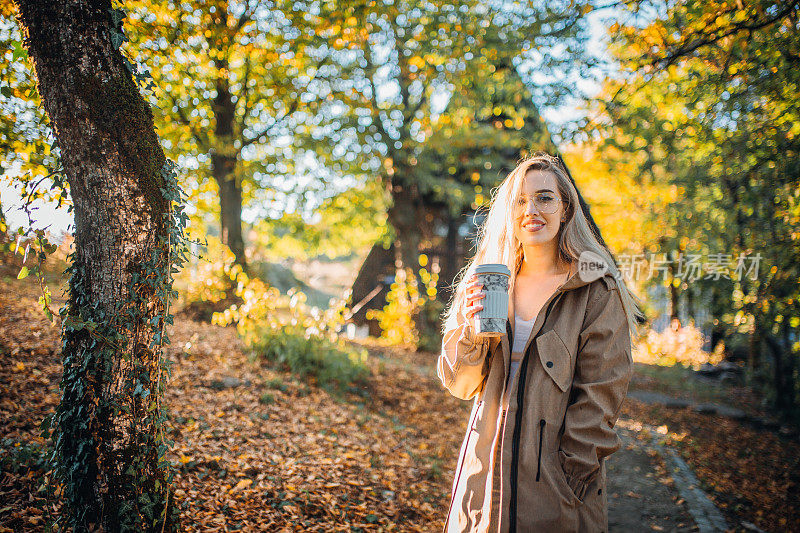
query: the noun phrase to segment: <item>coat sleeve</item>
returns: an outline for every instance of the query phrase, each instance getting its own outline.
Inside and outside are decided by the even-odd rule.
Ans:
[[[587,487],[599,473],[600,461],[620,448],[621,442],[614,429],[633,371],[630,334],[618,287],[603,287],[588,306],[581,330],[572,393],[565,417],[564,432],[560,443],[559,456],[568,484],[578,498],[582,501]]]
[[[459,318],[457,322],[450,322],[443,337],[442,348],[437,363],[437,374],[444,387],[455,397],[466,400],[470,399],[478,393],[488,373],[488,365],[484,364],[486,356],[489,351],[489,339],[476,337],[473,328],[468,322],[460,322],[464,318]]]

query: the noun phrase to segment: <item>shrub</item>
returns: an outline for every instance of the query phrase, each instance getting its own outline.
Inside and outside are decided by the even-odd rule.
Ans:
[[[234,253],[216,237],[207,237],[206,244],[197,251],[198,255],[192,255],[181,270],[175,277],[174,287],[178,292],[176,307],[196,320],[209,320],[213,312],[228,308],[233,302],[230,292],[242,270],[241,266],[235,263]]]
[[[346,310],[346,300],[331,298],[328,310],[322,311],[316,307],[307,307],[305,294],[293,287],[286,295],[281,295],[277,289],[256,278],[250,278],[244,273],[240,272],[237,277],[236,295],[244,302],[240,305],[234,305],[222,312],[214,314],[212,321],[220,325],[226,325],[236,322],[238,333],[256,357],[278,368],[290,371],[293,375],[315,382],[328,391],[341,391],[350,385],[365,380],[368,375],[366,350],[350,348],[339,338],[338,333],[342,327]]]
[[[36,443],[26,443],[16,442],[9,438],[4,438],[0,443],[0,472],[28,473],[32,471],[43,471],[47,469],[46,459],[47,449]]]
[[[418,306],[419,296],[415,278],[406,270],[399,270],[386,298],[387,303],[382,310],[367,310],[366,319],[377,319],[382,332],[381,336],[388,344],[397,345],[405,345],[416,344],[418,340],[418,334],[413,322],[413,314]]]
[[[417,281],[410,269],[399,270],[387,296],[387,303],[382,310],[369,310],[365,316],[369,319],[377,319],[382,332],[381,338],[389,344],[410,346],[437,351],[441,340],[436,326],[444,306],[437,298],[438,269],[426,270],[427,258],[423,253],[420,257],[420,276],[425,287],[425,295],[420,295]],[[435,325],[429,329],[432,334],[418,332],[412,317],[418,313],[427,324]]]
[[[289,371],[298,378],[314,380],[325,389],[333,388],[341,390],[351,384],[363,381],[368,374],[366,366],[366,352],[362,350],[360,352],[349,351],[344,347],[331,342],[327,339],[314,336],[305,337],[302,332],[259,328],[251,347],[257,356]]]
[[[275,402],[275,399],[273,394],[269,393],[263,393],[259,398],[260,403],[265,405],[269,405]]]
[[[702,332],[692,325],[679,327],[675,330],[671,327],[666,328],[663,332],[659,333],[654,330],[649,330],[646,335],[637,342],[633,352],[634,361],[662,366],[673,366],[678,363],[698,369],[703,363],[717,364],[723,359],[724,355],[721,344],[712,352],[703,351],[704,339]]]

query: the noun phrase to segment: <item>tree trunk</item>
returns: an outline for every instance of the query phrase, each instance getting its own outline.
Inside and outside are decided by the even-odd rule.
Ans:
[[[419,225],[425,212],[420,202],[415,186],[406,186],[394,185],[392,189],[393,204],[388,211],[388,221],[393,227],[397,236],[396,247],[396,267],[410,269],[416,280],[420,296],[426,298],[425,287],[420,274],[419,256],[420,238],[421,231]],[[426,317],[424,312],[417,312],[412,318],[419,335],[419,341],[418,348],[431,344],[430,339],[437,335],[437,329],[434,323]]]
[[[778,340],[769,332],[765,332],[763,337],[772,361],[772,385],[775,399],[774,403],[774,407],[777,412],[784,414],[788,412],[792,402],[792,396],[790,386],[791,381],[787,379],[786,370],[784,363],[783,348]]]
[[[440,300],[445,304],[449,302],[453,295],[453,290],[451,287],[458,272],[459,266],[458,242],[460,238],[458,234],[459,225],[459,221],[451,216],[447,215],[447,234],[445,238],[445,245],[441,255],[442,259],[439,281],[437,291]]]
[[[668,268],[670,275],[669,293],[670,297],[670,321],[677,319],[680,324],[679,313],[679,287],[677,287],[675,283],[676,277],[675,267],[672,261],[670,262]]]
[[[786,381],[787,395],[786,413],[791,413],[795,412],[797,405],[797,393],[798,383],[796,373],[796,365],[795,356],[792,349],[792,344],[790,335],[791,331],[788,320],[784,320],[782,331],[782,338],[783,352],[786,357],[786,369],[784,377]]]
[[[165,188],[165,158],[154,130],[152,115],[113,41],[121,39],[119,26],[112,21],[111,0],[66,0],[59,2],[17,0],[19,24],[38,79],[38,89],[56,135],[74,206],[75,236],[68,301],[63,318],[63,362],[62,397],[54,418],[55,468],[63,484],[66,524],[76,531],[160,530],[167,499],[167,476],[161,443],[160,375],[162,370],[158,343],[151,347],[154,332],[150,324],[164,312],[163,280],[168,279],[168,216],[170,201],[159,189]]]
[[[234,134],[235,107],[226,74],[222,74],[216,84],[216,95],[213,106],[216,121],[215,130],[215,146],[211,153],[212,174],[219,187],[221,238],[222,242],[230,248],[239,264],[246,267],[245,249],[242,228],[242,194],[241,185],[237,181],[235,171],[238,158],[238,151],[235,147],[233,138]],[[221,73],[227,73],[228,62],[226,58],[221,58],[214,62]]]
[[[220,201],[220,219],[221,241],[230,248],[235,257],[236,263],[246,267],[245,251],[242,228],[242,190],[236,179],[235,173],[236,157],[214,153],[212,157],[212,174],[219,187]]]
[[[726,329],[722,320],[720,319],[722,315],[718,310],[719,306],[719,302],[723,300],[720,290],[712,284],[709,294],[709,306],[711,325],[711,351],[715,350],[719,342],[725,340],[725,335]],[[733,354],[730,347],[726,347],[727,356],[731,359],[734,359]]]
[[[8,229],[7,224],[4,213],[2,207],[2,200],[0,197],[0,255],[6,252],[5,248],[5,244],[9,243]]]

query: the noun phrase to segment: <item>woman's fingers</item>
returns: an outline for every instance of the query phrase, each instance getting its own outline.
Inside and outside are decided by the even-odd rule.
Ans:
[[[467,313],[467,317],[468,319],[472,319],[474,314],[478,312],[484,308],[480,305],[476,305],[469,308],[468,307]]]
[[[465,314],[468,319],[472,319],[474,314],[483,309],[483,306],[476,302],[486,297],[483,291],[483,285],[475,275],[473,275],[468,279],[470,280],[466,287],[466,303]]]
[[[466,291],[468,296],[470,296],[470,292],[475,290],[477,289],[481,289],[482,291],[483,286],[481,282],[477,280],[470,283],[466,286]]]

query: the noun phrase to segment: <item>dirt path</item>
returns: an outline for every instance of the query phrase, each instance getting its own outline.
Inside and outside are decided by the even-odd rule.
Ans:
[[[607,465],[607,489],[609,496],[609,532],[654,531],[678,532],[699,531],[690,515],[685,501],[678,495],[672,479],[667,475],[663,460],[653,448],[640,440],[635,432],[620,426],[617,430],[623,443],[622,447],[609,458]]]

